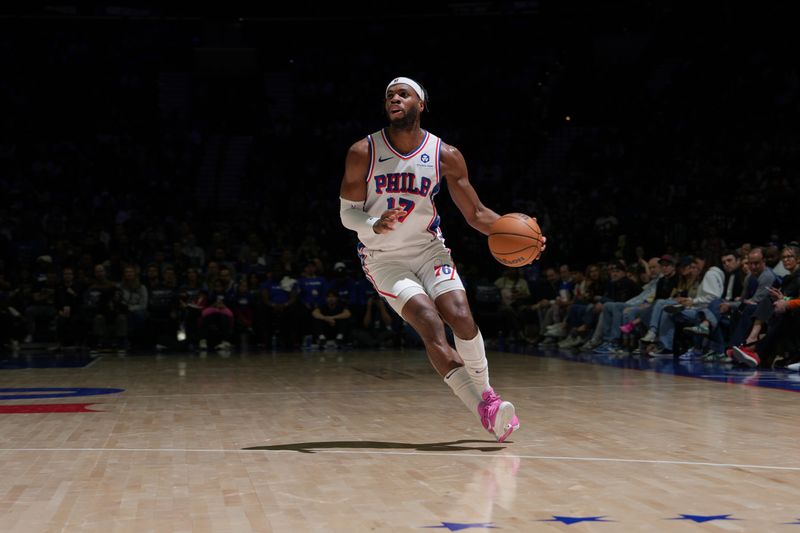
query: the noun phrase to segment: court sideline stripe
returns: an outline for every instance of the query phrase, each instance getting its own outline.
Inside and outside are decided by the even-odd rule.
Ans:
[[[376,394],[388,393],[395,394],[399,392],[406,393],[424,393],[428,394],[441,393],[449,396],[453,393],[449,390],[438,386],[430,388],[410,389],[382,389],[356,390],[348,389],[323,391],[325,390],[301,390],[303,389],[269,392],[258,391],[246,392],[189,393],[140,394],[127,390],[123,393],[125,399],[180,397],[189,398],[223,396],[248,396],[252,395],[273,396],[286,396],[287,394],[306,395],[343,394]],[[502,390],[529,390],[607,388],[612,389],[621,388],[648,387],[655,386],[660,388],[664,386],[671,387],[687,388],[696,383],[688,382],[684,383],[658,383],[635,385],[621,383],[617,384],[556,385],[546,385],[504,386]]]

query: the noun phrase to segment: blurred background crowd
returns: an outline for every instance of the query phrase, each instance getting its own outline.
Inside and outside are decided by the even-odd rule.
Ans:
[[[787,303],[766,317],[766,307],[797,298],[789,256],[797,256],[798,128],[800,74],[793,56],[797,38],[779,2],[752,9],[721,3],[690,7],[678,2],[614,2],[591,6],[534,1],[458,3],[400,13],[385,5],[366,12],[350,8],[267,7],[248,11],[66,4],[5,9],[0,17],[0,189],[0,341],[11,352],[37,342],[97,349],[233,349],[246,345],[294,349],[314,345],[399,346],[416,341],[400,319],[381,302],[359,271],[354,235],[339,224],[337,195],[347,147],[385,124],[381,103],[386,82],[399,74],[419,79],[430,93],[430,111],[423,114],[423,126],[462,150],[481,201],[498,212],[523,212],[537,217],[548,240],[547,252],[537,264],[507,272],[489,255],[485,238],[466,225],[445,190],[436,198],[444,232],[487,338],[524,343],[653,355],[675,353],[749,363],[746,350],[769,362],[793,354],[792,334],[783,333],[767,347],[759,346],[774,322],[797,313]],[[680,280],[630,304],[672,268]],[[725,292],[705,294],[700,288],[712,266]]]

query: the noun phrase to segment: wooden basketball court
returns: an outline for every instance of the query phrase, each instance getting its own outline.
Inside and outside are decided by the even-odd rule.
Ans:
[[[491,380],[498,393],[515,403],[523,427],[507,443],[497,444],[433,371],[422,351],[398,352],[334,352],[221,355],[103,356],[84,367],[6,369],[0,372],[0,467],[0,532],[72,532],[423,531],[487,531],[491,528],[509,531],[785,531],[800,530],[799,396],[794,392],[521,354],[489,353]]]

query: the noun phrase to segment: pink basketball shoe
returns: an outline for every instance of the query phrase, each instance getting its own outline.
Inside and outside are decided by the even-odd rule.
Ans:
[[[485,429],[494,434],[499,442],[503,442],[510,436],[513,431],[519,429],[520,425],[518,418],[515,414],[515,407],[509,402],[501,400],[500,396],[496,395],[492,388],[488,388],[482,395],[482,400],[478,406],[478,413]]]

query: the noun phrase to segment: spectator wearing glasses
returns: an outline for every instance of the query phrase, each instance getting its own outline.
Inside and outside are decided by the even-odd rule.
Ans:
[[[798,268],[798,256],[800,256],[800,248],[793,246],[785,246],[781,253],[782,266],[788,273],[782,280],[781,288],[768,287],[769,298],[764,298],[757,304],[753,317],[753,322],[749,333],[742,346],[734,346],[733,350],[735,359],[750,366],[756,366],[762,362],[759,352],[763,355],[770,346],[771,342],[757,343],[762,337],[762,332],[765,328],[769,331],[780,329],[784,317],[782,313],[775,313],[781,307],[775,303],[796,298],[800,295],[800,268]]]

